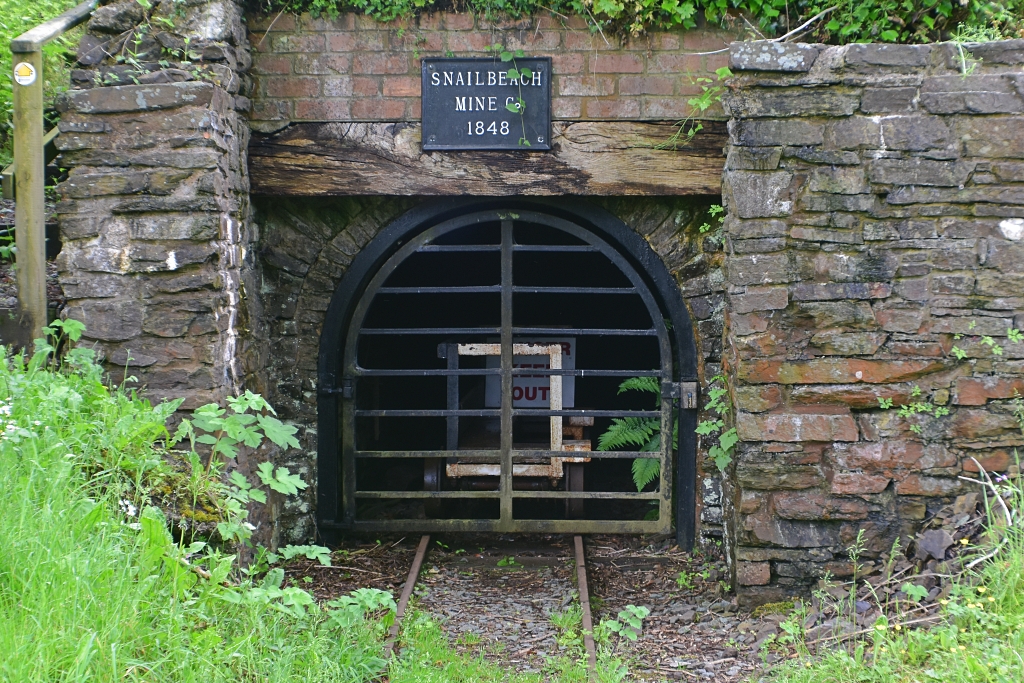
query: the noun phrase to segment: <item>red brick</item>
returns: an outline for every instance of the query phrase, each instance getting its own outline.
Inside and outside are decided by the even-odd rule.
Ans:
[[[340,76],[338,77],[328,77],[323,80],[323,94],[327,97],[347,97],[352,95],[352,78],[348,76]]]
[[[362,97],[371,97],[380,95],[380,79],[367,77],[356,77],[352,79],[352,91],[355,96]]]
[[[597,54],[590,57],[590,68],[592,73],[642,73],[644,68],[643,60],[639,55],[633,54]]]
[[[577,97],[555,97],[552,103],[552,115],[554,119],[575,119],[581,117],[582,107],[582,99]]]
[[[983,405],[990,399],[1005,399],[1012,398],[1017,395],[1024,395],[1024,377],[1009,377],[988,376],[973,378],[962,378],[957,380],[955,405]]]
[[[601,99],[593,98],[584,99],[585,117],[591,119],[630,119],[637,118],[640,113],[639,103],[636,99],[613,98]]]
[[[657,50],[666,51],[672,51],[680,49],[680,37],[674,33],[661,32],[651,35],[652,41]]]
[[[383,88],[383,92],[384,96],[399,97],[420,97],[421,79],[417,77],[407,77],[390,77],[384,79]]]
[[[253,73],[258,74],[287,74],[291,73],[291,58],[284,56],[262,55],[257,55],[253,63]]]
[[[407,55],[385,54],[358,54],[354,57],[352,72],[358,74],[407,74],[409,70],[409,61]]]
[[[594,35],[587,32],[569,32],[565,34],[564,45],[566,50],[573,51],[592,51],[606,47],[600,37]]]
[[[296,77],[271,77],[264,80],[267,97],[311,97],[319,94],[320,79],[310,77]]]
[[[294,69],[296,74],[308,74],[315,75],[348,73],[350,68],[350,56],[334,54],[315,54],[313,55],[296,55],[294,59]]]
[[[701,61],[701,57],[694,55],[687,55],[665,54],[655,54],[652,59],[648,61],[648,73],[699,74],[703,72],[703,67]]]
[[[487,47],[494,43],[495,37],[488,33],[475,33],[463,33],[449,34],[447,38],[448,42],[448,49],[456,53],[481,53]],[[473,56],[482,56],[479,54],[474,54]]]
[[[256,17],[249,17],[247,20],[249,30],[256,32],[291,32],[297,30],[297,16],[290,13],[275,13]]]
[[[407,120],[419,120],[421,117],[421,98],[410,98],[406,100],[406,111],[404,119]]]
[[[706,56],[706,69],[708,74],[714,74],[718,69],[729,66],[729,56],[728,52],[725,52]]]
[[[812,441],[826,442],[843,441],[858,441],[859,435],[856,424],[848,409],[841,412],[823,412],[830,406],[823,406],[816,409],[815,413],[790,410],[786,412],[776,412],[761,414],[737,413],[737,428],[740,438],[745,441],[776,441],[789,442]]]
[[[836,473],[833,477],[831,489],[832,493],[838,495],[876,494],[884,491],[889,486],[890,478],[878,475],[863,473]]]
[[[513,34],[505,45],[511,50],[521,49],[532,56],[540,52],[553,52],[558,51],[561,45],[562,32],[557,30],[542,30],[538,32],[531,31],[520,34]]]
[[[560,53],[552,56],[552,70],[554,74],[578,74],[582,72],[585,62],[585,56],[580,54],[570,53]]]
[[[742,380],[754,383],[813,384],[831,384],[860,382],[871,383],[886,383],[908,381],[945,368],[944,362],[929,360],[888,361],[858,359],[840,359],[828,358],[801,362],[761,361],[742,363],[738,369],[738,376]]]
[[[315,17],[308,13],[302,14],[300,18],[300,25],[302,30],[307,31],[322,32],[327,31],[350,30],[354,27],[354,18],[351,12],[344,12],[333,18],[326,15],[322,15]]]
[[[319,98],[307,100],[296,100],[295,105],[295,112],[294,119],[302,121],[344,121],[350,119],[350,100],[346,99],[331,100]]]
[[[686,102],[686,98],[682,97],[666,98],[668,97],[645,97],[642,105],[644,119],[654,119],[671,120],[675,121],[684,119],[691,113],[692,109]]]
[[[620,95],[636,95],[641,94],[672,95],[674,91],[675,78],[662,76],[662,77],[625,76],[618,79],[618,90]]]
[[[473,29],[475,24],[475,16],[471,13],[445,13],[444,18],[444,28],[448,30],[457,31],[467,31]]]
[[[728,44],[736,38],[728,34],[696,31],[688,31],[683,34],[683,49],[689,51],[700,52],[704,52],[722,49],[728,47]]]
[[[311,53],[320,52],[324,51],[325,45],[325,38],[323,34],[291,34],[287,35],[273,36],[273,48],[275,52],[280,53],[292,52]]]
[[[901,481],[897,482],[896,491],[899,495],[945,496],[952,495],[960,491],[962,487],[958,479],[932,477],[915,474],[911,474]]]
[[[562,96],[606,96],[614,94],[615,84],[615,78],[610,76],[560,76],[557,80],[558,84],[557,95]]]
[[[440,31],[443,27],[443,21],[446,13],[431,11],[429,13],[425,13],[417,15],[418,28],[421,30],[427,30]]]
[[[351,105],[353,120],[382,121],[397,121],[402,119],[405,113],[405,101],[401,99],[355,99]]]
[[[770,562],[737,562],[736,569],[737,584],[744,586],[753,586],[766,585],[770,583],[771,579]]]
[[[356,51],[375,52],[385,50],[386,33],[379,31],[360,31],[358,32],[342,32],[328,35],[327,41],[328,49],[333,52],[351,52]]]

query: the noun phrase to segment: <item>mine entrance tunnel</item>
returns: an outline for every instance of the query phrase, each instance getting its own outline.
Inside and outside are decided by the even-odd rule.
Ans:
[[[647,245],[618,219],[593,209],[578,215],[547,203],[507,203],[466,205],[460,211],[420,209],[389,227],[356,259],[337,291],[328,314],[320,352],[319,524],[326,536],[335,530],[559,532],[668,532],[675,524],[682,543],[691,543],[694,517],[694,410],[680,407],[681,381],[694,379],[693,334],[673,281]],[[599,436],[617,419],[644,426],[652,437],[648,442],[599,452]],[[630,468],[637,457],[660,463],[660,475],[638,492]],[[641,377],[651,390],[619,391],[621,382]],[[658,433],[670,433],[681,415],[678,446]]]

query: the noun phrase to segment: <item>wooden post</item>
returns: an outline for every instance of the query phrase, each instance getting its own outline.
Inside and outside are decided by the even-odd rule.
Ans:
[[[47,323],[44,184],[45,176],[43,141],[43,92],[42,51],[37,49],[29,52],[13,52],[14,72],[13,87],[14,127],[14,155],[16,162],[16,273],[19,295],[21,338],[18,345],[29,347],[33,339],[43,336],[42,329]],[[34,71],[34,77],[30,76],[26,64]]]

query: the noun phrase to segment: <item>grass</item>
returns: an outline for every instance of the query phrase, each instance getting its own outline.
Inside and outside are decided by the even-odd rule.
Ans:
[[[2,120],[0,127],[0,164],[7,165],[12,159],[12,149],[11,126],[13,110],[12,95],[12,55],[9,49],[10,41],[35,26],[79,4],[82,0],[0,0],[0,91],[0,116]],[[70,70],[81,29],[67,33],[44,47],[44,90],[46,103],[52,102],[53,95],[68,88]]]

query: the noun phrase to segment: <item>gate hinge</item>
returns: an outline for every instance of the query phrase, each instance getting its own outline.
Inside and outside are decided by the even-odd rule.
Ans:
[[[681,382],[662,382],[662,398],[668,398],[679,399],[681,409],[696,409],[698,400],[698,383],[695,381],[685,381]]]
[[[319,393],[331,395],[339,395],[344,399],[350,399],[354,398],[354,379],[343,379],[340,387],[326,388],[321,388]]]

